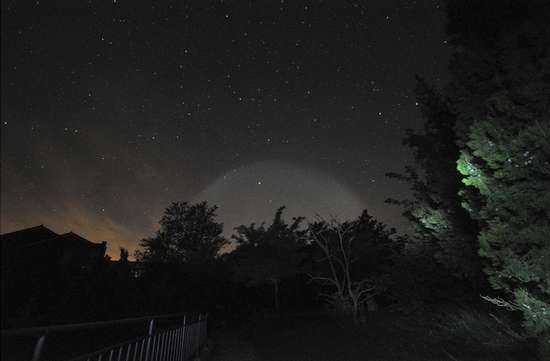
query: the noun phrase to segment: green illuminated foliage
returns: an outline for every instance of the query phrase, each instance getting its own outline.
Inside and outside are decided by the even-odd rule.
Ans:
[[[456,141],[455,127],[456,117],[447,98],[428,85],[423,79],[418,78],[416,93],[418,103],[425,119],[424,131],[420,133],[410,132],[404,141],[413,151],[418,170],[408,167],[405,174],[389,173],[389,177],[410,183],[414,200],[388,200],[388,202],[400,205],[404,210],[404,214],[410,221],[414,230],[413,247],[418,249],[413,251],[426,254],[435,259],[439,267],[448,271],[457,278],[470,280],[472,284],[476,283],[481,273],[476,248],[477,225],[473,222],[462,206],[459,191],[461,187],[461,181],[455,167],[459,151]],[[476,170],[470,163],[464,162],[464,171],[473,174]]]
[[[450,68],[453,78],[449,92],[457,117],[458,143],[461,149],[456,168],[461,175],[464,186],[460,193],[463,206],[479,224],[479,254],[484,260],[484,270],[492,287],[501,294],[501,298],[485,298],[498,305],[521,312],[525,329],[531,334],[539,337],[547,345],[550,338],[550,85],[550,9],[547,2],[535,0],[527,2],[507,1],[468,2],[450,1],[448,11],[450,19],[448,31],[456,48]]]

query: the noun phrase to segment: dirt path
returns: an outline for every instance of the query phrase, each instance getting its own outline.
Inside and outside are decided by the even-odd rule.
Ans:
[[[214,337],[215,341],[212,348],[212,353],[208,360],[209,361],[264,361],[258,357],[255,347],[250,343],[237,331],[230,331],[224,330],[224,332],[217,333]]]

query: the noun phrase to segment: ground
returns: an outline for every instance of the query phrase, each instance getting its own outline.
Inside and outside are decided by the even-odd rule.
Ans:
[[[513,341],[504,329],[498,330],[492,325],[487,326],[491,319],[476,320],[467,315],[461,315],[458,319],[447,320],[442,324],[441,314],[426,313],[410,315],[392,312],[380,312],[372,316],[362,325],[358,327],[344,323],[328,314],[316,313],[275,316],[253,317],[240,325],[235,321],[216,328],[212,333],[212,350],[208,360],[219,361],[280,361],[284,360],[301,361],[335,361],[340,360],[353,361],[357,360],[380,361],[417,360],[436,361],[506,361],[519,360],[523,361],[536,360],[533,350],[527,343]]]

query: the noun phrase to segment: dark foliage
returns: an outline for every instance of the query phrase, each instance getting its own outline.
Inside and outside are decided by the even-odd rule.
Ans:
[[[205,202],[192,205],[186,202],[173,202],[165,211],[160,221],[160,229],[154,237],[142,240],[141,245],[144,249],[136,254],[136,259],[145,262],[163,262],[204,263],[215,258],[226,241],[221,235],[224,225],[215,222],[216,205],[211,207]]]
[[[229,258],[233,266],[237,278],[249,285],[255,286],[268,284],[272,286],[273,294],[273,304],[276,310],[279,311],[279,288],[282,280],[294,278],[305,272],[305,260],[307,255],[304,251],[305,249],[306,231],[300,228],[303,218],[294,218],[291,224],[287,224],[281,216],[285,207],[280,207],[277,211],[271,225],[267,229],[263,223],[258,227],[254,224],[237,227],[234,237],[238,245]]]
[[[392,237],[395,231],[375,219],[365,210],[357,220],[341,222],[334,219],[329,221],[321,219],[309,225],[309,232],[314,254],[314,261],[312,279],[321,285],[320,295],[338,312],[352,316],[354,322],[359,322],[364,313],[364,307],[367,306],[367,310],[372,311],[378,309],[376,297],[384,294],[390,285],[392,269],[399,247]]]
[[[479,260],[477,253],[477,225],[462,207],[459,192],[461,185],[460,178],[456,170],[456,161],[460,152],[456,143],[457,137],[454,130],[456,119],[448,99],[429,86],[424,79],[417,77],[416,95],[421,110],[426,120],[423,133],[417,133],[410,131],[404,141],[412,150],[420,172],[412,167],[408,167],[405,174],[389,173],[389,177],[410,183],[413,196],[413,200],[399,200],[389,199],[387,202],[399,205],[404,208],[404,216],[410,220],[414,228],[414,233],[408,247],[412,253],[433,257],[441,266],[444,273],[450,274],[460,280],[466,280],[472,284],[472,292],[477,293],[481,276]]]

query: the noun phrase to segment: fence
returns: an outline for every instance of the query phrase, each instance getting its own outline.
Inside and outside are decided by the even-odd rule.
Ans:
[[[186,361],[196,354],[205,343],[207,335],[208,319],[207,315],[199,314],[197,319],[192,321],[184,315],[166,315],[128,319],[100,322],[19,329],[2,331],[2,338],[9,336],[37,336],[30,361],[39,361],[60,360],[56,354],[45,358],[44,353],[45,346],[52,335],[69,332],[73,333],[79,331],[103,328],[110,326],[124,326],[146,322],[147,328],[142,336],[136,337],[72,357],[64,359],[71,361]],[[156,325],[164,320],[171,320],[168,327],[161,328]],[[62,348],[71,348],[70,344],[56,346]]]

